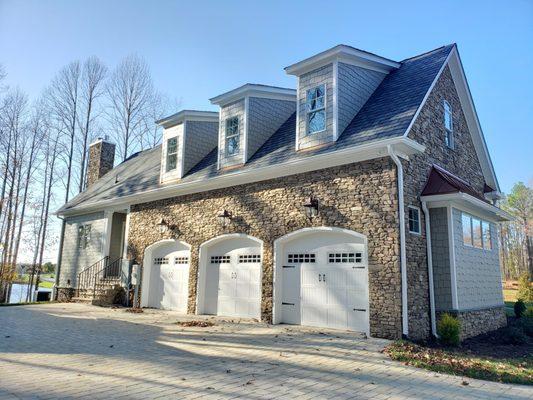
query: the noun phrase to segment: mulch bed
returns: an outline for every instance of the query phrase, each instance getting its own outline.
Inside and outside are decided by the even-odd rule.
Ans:
[[[200,327],[204,328],[207,327],[211,327],[215,325],[214,322],[210,321],[202,320],[194,320],[190,321],[184,321],[176,322],[176,325],[178,325],[186,327]]]
[[[387,347],[384,351],[392,359],[410,365],[434,371],[493,381],[533,385],[533,338],[529,337],[524,343],[516,344],[509,343],[509,328],[502,328],[495,331],[468,339],[462,342],[460,346],[455,348],[444,347],[435,341],[422,343],[414,343],[406,341],[398,341]],[[509,318],[509,326],[514,326],[517,321],[513,318]]]

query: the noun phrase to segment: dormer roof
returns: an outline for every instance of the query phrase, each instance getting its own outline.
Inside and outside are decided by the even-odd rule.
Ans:
[[[211,122],[218,122],[219,118],[219,113],[211,111],[189,110],[181,110],[181,111],[159,120],[155,121],[156,124],[161,126],[164,128],[168,128],[178,124],[186,120],[202,121]]]
[[[286,74],[299,76],[305,73],[316,69],[335,61],[339,61],[382,72],[387,73],[400,67],[401,63],[343,44],[341,44],[291,65],[285,68]]]
[[[268,98],[282,100],[289,100],[296,101],[296,90],[294,89],[258,84],[246,83],[246,84],[217,96],[210,99],[211,103],[221,106],[225,105],[245,97],[251,97]]]

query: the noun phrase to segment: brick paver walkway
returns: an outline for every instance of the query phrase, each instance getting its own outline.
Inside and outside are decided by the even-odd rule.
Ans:
[[[197,317],[179,317],[176,313],[149,310],[141,314],[126,313],[123,309],[109,309],[77,304],[52,304],[30,306],[0,307],[0,399],[32,398],[143,399],[167,398],[180,399],[208,398],[223,399],[240,397],[247,399],[343,399],[347,398],[402,399],[464,398],[469,399],[533,399],[533,390],[527,387],[474,380],[433,373],[413,368],[391,361],[379,352],[388,341],[375,339],[363,339],[349,333],[284,326],[271,326],[243,321],[216,321],[216,326],[208,328],[188,328],[176,325],[175,321],[191,319]]]

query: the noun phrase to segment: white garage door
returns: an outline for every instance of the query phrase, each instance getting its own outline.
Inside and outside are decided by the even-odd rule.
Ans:
[[[178,242],[166,242],[152,250],[148,260],[149,264],[145,264],[145,272],[148,276],[143,281],[143,291],[148,291],[143,296],[143,306],[179,311],[185,313],[187,312],[190,251]]]
[[[286,246],[282,269],[282,322],[312,326],[362,331],[368,331],[368,274],[364,243],[357,243],[352,237],[343,235],[322,233],[314,235],[309,235]]]
[[[259,254],[233,254],[224,256],[212,256],[211,262],[214,264],[219,263],[219,290],[218,295],[217,314],[219,315],[252,318],[257,318],[260,311],[260,283],[261,267]]]
[[[199,279],[199,313],[214,314],[222,316],[249,318],[260,318],[261,290],[261,243],[256,239],[242,234],[235,234],[216,238],[208,243],[201,246],[201,253],[202,273]]]

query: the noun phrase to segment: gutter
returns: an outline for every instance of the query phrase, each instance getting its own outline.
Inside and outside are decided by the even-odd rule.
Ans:
[[[435,307],[434,284],[433,268],[432,255],[431,240],[430,223],[430,215],[425,201],[422,201],[422,209],[424,213],[425,217],[426,240],[427,252],[428,275],[428,279],[430,304],[430,314],[431,330],[434,337],[438,337],[436,326],[436,312]]]
[[[136,193],[117,198],[87,203],[68,209],[61,209],[56,211],[56,215],[78,215],[95,211],[100,211],[108,207],[126,206],[134,204],[140,204],[170,197],[174,197],[256,182],[343,165],[386,156],[388,146],[392,145],[399,146],[401,151],[406,155],[424,152],[426,147],[411,139],[402,137],[396,137],[372,142],[340,150],[313,155],[278,164],[241,170],[209,178],[204,178],[192,181],[167,185],[149,190],[141,193]]]
[[[405,228],[405,212],[404,201],[403,178],[403,167],[399,158],[394,152],[393,146],[389,145],[387,147],[388,154],[396,165],[398,173],[397,180],[398,191],[399,213],[400,241],[400,258],[401,280],[402,310],[402,334],[407,337],[409,332],[408,325],[408,304],[407,281],[407,274],[406,251]]]

